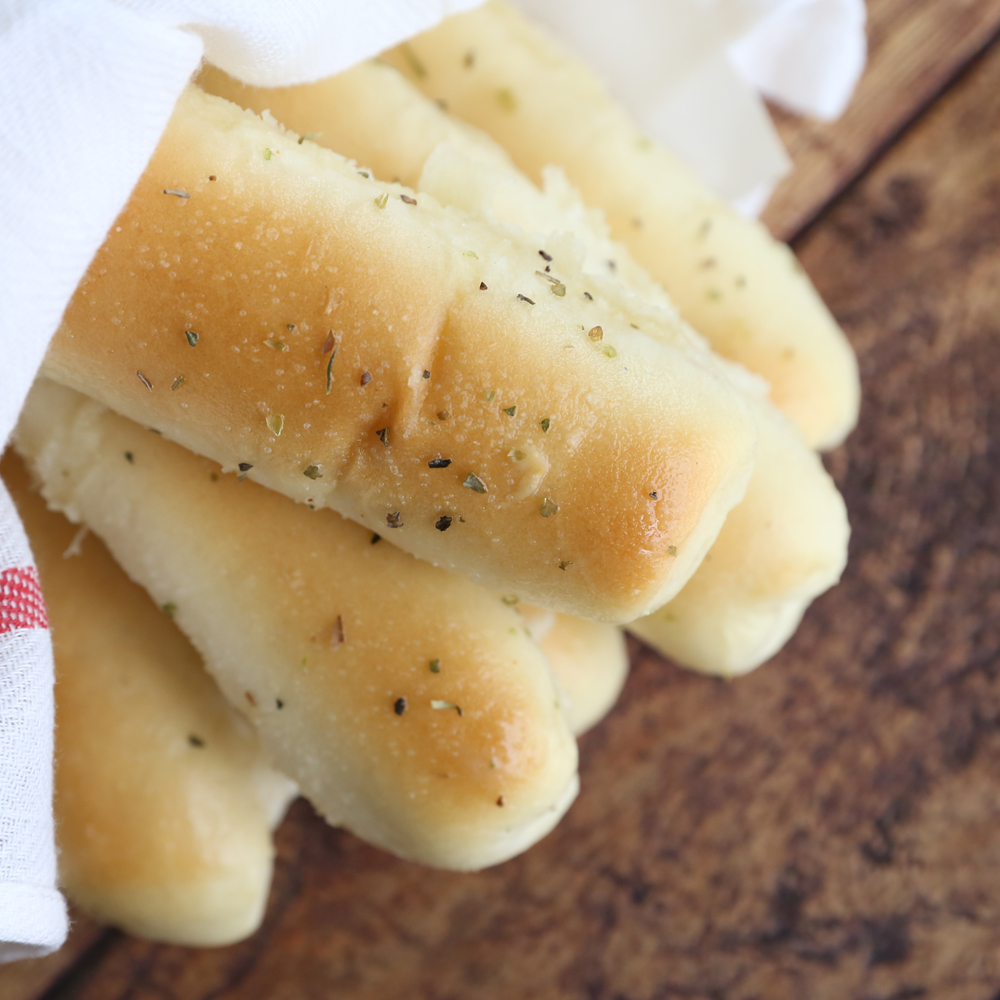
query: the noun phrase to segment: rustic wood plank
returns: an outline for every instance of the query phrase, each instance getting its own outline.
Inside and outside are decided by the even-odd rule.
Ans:
[[[807,120],[773,108],[778,127],[795,163],[795,171],[778,187],[763,219],[781,239],[791,239],[816,215],[818,211],[858,176],[878,153],[1000,30],[1000,0],[869,0],[869,64],[852,102],[842,119],[830,124]]]
[[[530,853],[492,871],[467,876],[429,871],[389,857],[325,826],[300,802],[279,833],[279,866],[265,928],[252,941],[230,948],[196,952],[122,938],[48,1000],[271,1000],[336,996],[341,1000],[542,998],[748,1000],[754,998],[991,1000],[1000,987],[1000,378],[1000,51],[997,46],[805,238],[800,253],[859,350],[866,392],[861,428],[831,460],[856,526],[850,567],[841,586],[817,602],[792,644],[769,667],[730,684],[681,672],[634,645],[634,671],[619,707],[583,744],[583,794],[561,827]]]
[[[63,947],[57,952],[43,958],[28,960],[0,966],[0,997],[4,1000],[34,1000],[47,990],[91,949],[100,941],[107,932],[105,928],[74,914],[69,936]]]

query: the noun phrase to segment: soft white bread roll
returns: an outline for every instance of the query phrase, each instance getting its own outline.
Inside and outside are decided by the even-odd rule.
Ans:
[[[679,159],[644,136],[612,101],[590,70],[507,3],[497,1],[456,16],[385,56],[428,95],[445,103],[450,112],[497,138],[521,169],[537,182],[545,165],[558,164],[590,204],[604,209],[614,234],[670,293],[686,319],[723,355],[766,377],[775,403],[799,425],[812,445],[823,448],[839,443],[856,423],[859,401],[857,362],[847,341],[788,248],[772,239],[763,227],[736,214],[708,190]]]
[[[232,469],[252,465],[249,476],[295,499],[332,507],[421,557],[542,605],[596,619],[624,622],[662,605],[689,579],[747,485],[756,433],[744,400],[710,369],[634,328],[627,310],[606,308],[571,258],[559,261],[560,283],[547,281],[538,246],[360,174],[353,164],[227,102],[191,88],[184,93],[150,164],[71,303],[45,362],[46,373]]]
[[[417,187],[485,222],[529,233],[551,245],[566,233],[607,305],[624,309],[622,283],[653,306],[639,321],[643,329],[707,364],[704,344],[678,319],[666,294],[631,258],[627,248],[609,238],[603,219],[588,211],[557,168],[546,168],[544,193],[534,186],[488,137],[453,119],[388,66],[368,62],[319,83],[273,90],[248,88],[211,67],[202,74],[202,82],[214,91],[258,112],[269,108],[291,127],[321,129],[320,141],[388,176],[417,174]],[[751,397],[759,433],[758,455],[745,499],[730,514],[708,556],[677,598],[632,629],[671,658],[701,671],[729,676],[746,672],[770,657],[793,633],[810,601],[837,581],[845,564],[849,531],[844,504],[829,476],[798,430],[762,397],[761,388],[727,365],[723,372]],[[617,260],[616,279],[605,275],[607,259]]]
[[[229,701],[255,724],[265,749],[329,821],[402,856],[445,868],[474,869],[497,863],[527,848],[552,828],[577,793],[576,745],[568,729],[548,663],[515,611],[496,595],[406,554],[331,511],[313,511],[259,485],[220,473],[218,466],[65,388],[43,380],[34,387],[16,433],[16,446],[29,461],[48,503],[100,534],[121,566],[162,605],[169,604]]]
[[[628,657],[624,637],[620,629],[603,623],[589,621],[519,603],[518,609],[524,618],[531,633],[548,657],[554,674],[563,694],[563,702],[571,730],[578,736],[590,729],[610,711],[620,695],[628,673]]]
[[[56,731],[55,806],[60,883],[76,906],[95,918],[145,938],[184,945],[215,946],[239,940],[259,927],[270,887],[273,852],[270,829],[283,812],[294,786],[267,765],[253,729],[230,708],[202,669],[196,653],[165,614],[119,568],[96,537],[79,538],[77,529],[30,491],[25,466],[10,452],[3,460],[3,475],[24,521],[39,569],[52,629],[56,667]]]

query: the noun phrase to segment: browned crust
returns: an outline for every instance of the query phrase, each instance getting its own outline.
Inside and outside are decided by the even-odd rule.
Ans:
[[[299,500],[329,506],[380,531],[399,510],[393,541],[411,552],[540,603],[594,618],[625,621],[663,602],[690,576],[746,482],[754,433],[745,406],[726,384],[666,346],[650,348],[662,364],[597,350],[584,331],[601,322],[607,347],[635,332],[585,297],[582,277],[560,299],[536,275],[538,254],[421,196],[415,206],[400,199],[407,192],[361,177],[350,164],[193,88],[183,98],[154,158],[70,305],[47,359],[45,372],[230,467],[250,462],[252,477]],[[510,452],[529,446],[545,454],[550,468],[536,492],[519,498],[520,471]],[[483,482],[486,494],[462,486],[471,473]],[[540,516],[546,499],[559,506],[557,516]],[[449,469],[428,469],[435,458],[451,458]],[[434,528],[443,515],[454,519],[447,533]],[[281,414],[281,437],[267,424]],[[197,347],[189,346],[185,330],[198,333]]]

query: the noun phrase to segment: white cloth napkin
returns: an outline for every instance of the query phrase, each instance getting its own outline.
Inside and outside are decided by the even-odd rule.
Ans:
[[[865,0],[620,0],[515,0],[519,6],[559,35],[602,76],[616,98],[627,106],[647,133],[680,154],[719,194],[749,214],[759,214],[778,180],[790,169],[790,162],[763,103],[761,94],[797,112],[828,119],[840,116],[863,70],[866,56]]]
[[[65,305],[155,147],[181,89],[204,56],[238,78],[257,85],[288,85],[328,76],[482,0],[284,0],[0,0],[0,184],[4,193],[0,235],[0,442],[6,442]],[[728,198],[758,198],[788,164],[755,88],[802,111],[834,115],[846,99],[864,60],[864,0],[518,0],[588,58],[651,134],[674,146]],[[51,803],[52,765],[52,663],[47,624],[28,547],[9,497],[0,484],[0,961],[43,954],[59,946],[66,934],[66,908],[56,888]]]

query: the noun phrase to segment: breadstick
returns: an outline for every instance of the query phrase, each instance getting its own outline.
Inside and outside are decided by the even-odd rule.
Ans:
[[[428,95],[443,102],[451,113],[491,134],[535,182],[547,164],[560,165],[587,203],[604,209],[613,233],[674,298],[683,315],[723,355],[766,377],[774,403],[800,425],[811,445],[822,448],[837,445],[856,424],[860,384],[854,355],[844,336],[788,248],[774,241],[761,225],[737,215],[708,190],[679,159],[641,134],[590,71],[509,4],[497,0],[452,18],[384,56]]]
[[[104,546],[93,536],[81,538],[73,525],[49,510],[29,488],[25,467],[12,453],[4,457],[3,476],[16,501],[38,563],[53,634],[56,664],[56,778],[55,810],[61,884],[75,905],[95,918],[136,935],[170,943],[205,946],[227,944],[251,934],[260,923],[270,887],[273,851],[269,830],[283,812],[293,785],[267,765],[252,729],[226,703],[201,667],[199,658],[171,621],[114,563]]]
[[[173,605],[176,621],[198,650],[229,701],[257,727],[264,748],[327,819],[396,854],[439,867],[475,870],[523,851],[551,829],[577,793],[576,746],[566,724],[547,662],[515,611],[485,589],[413,558],[331,511],[312,511],[258,485],[220,472],[218,466],[68,390],[43,380],[33,390],[16,434],[16,446],[28,459],[50,504],[100,534],[122,567],[162,605]]]
[[[216,92],[254,110],[273,109],[291,126],[321,129],[320,141],[388,176],[417,173],[419,189],[482,220],[532,233],[551,241],[567,233],[585,254],[584,265],[610,308],[623,308],[621,282],[652,305],[639,321],[645,330],[706,363],[705,346],[681,321],[665,293],[584,207],[556,167],[546,169],[543,195],[489,138],[454,120],[389,67],[369,62],[317,84],[274,90],[251,89],[210,68],[200,79]],[[771,656],[791,636],[810,601],[837,581],[845,565],[849,531],[844,506],[836,488],[798,431],[760,396],[760,389],[729,367],[723,372],[750,395],[759,431],[758,453],[746,498],[734,509],[705,561],[676,599],[653,615],[634,624],[633,630],[668,656],[701,671],[729,676],[747,672]],[[598,276],[608,258],[617,260],[617,277]]]
[[[628,671],[628,656],[622,631],[612,626],[548,611],[519,603],[518,609],[526,621],[532,635],[547,655],[564,696],[564,704],[570,727],[574,734],[580,736],[599,722],[613,707],[624,685]]]
[[[757,460],[745,498],[730,514],[722,531],[702,566],[676,598],[653,614],[628,625],[629,630],[681,664],[706,673],[734,676],[749,672],[774,655],[793,634],[810,602],[837,582],[846,564],[849,527],[844,503],[817,456],[802,445],[799,430],[781,416],[762,408]]]
[[[623,622],[662,605],[689,579],[747,485],[755,433],[745,401],[711,370],[633,328],[628,312],[606,310],[569,254],[553,263],[559,281],[550,282],[538,246],[360,174],[352,164],[230,104],[191,88],[181,98],[156,154],[70,305],[45,362],[46,373],[234,470],[245,463],[251,477],[297,500],[331,507],[415,554],[541,605],[597,619]]]

